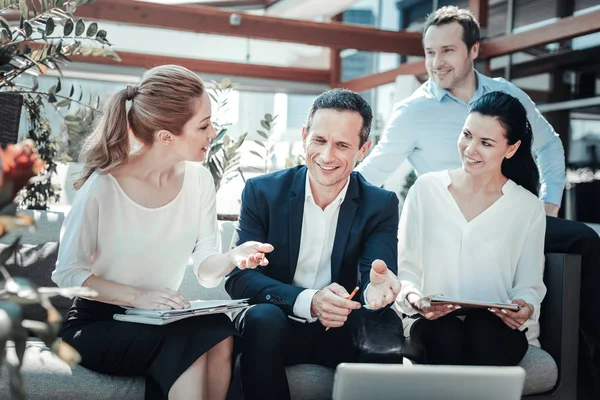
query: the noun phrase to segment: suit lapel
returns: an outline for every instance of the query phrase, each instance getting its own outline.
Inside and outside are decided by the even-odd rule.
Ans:
[[[305,195],[305,187],[307,168],[301,168],[296,175],[292,185],[291,196],[289,200],[289,227],[290,249],[289,260],[290,274],[290,284],[293,280],[298,260],[301,235],[303,218]]]
[[[341,206],[338,219],[334,243],[331,258],[331,267],[332,281],[336,283],[339,279],[341,265],[346,246],[354,219],[358,205],[355,199],[358,198],[359,191],[358,188],[358,181],[355,174],[350,174],[350,180],[346,196]]]

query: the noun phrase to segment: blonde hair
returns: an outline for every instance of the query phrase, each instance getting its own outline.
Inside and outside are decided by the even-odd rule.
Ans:
[[[127,162],[130,149],[129,129],[142,144],[149,145],[153,143],[155,133],[164,129],[176,135],[181,134],[182,127],[192,118],[195,108],[195,102],[200,101],[205,89],[203,82],[198,76],[186,68],[175,65],[163,65],[148,70],[143,76],[139,86],[129,86],[113,95],[105,105],[103,115],[97,127],[84,143],[79,160],[84,163],[82,174],[74,183],[75,189],[79,189],[95,171],[102,173],[108,173]],[[127,112],[127,101],[131,101],[131,108]]]

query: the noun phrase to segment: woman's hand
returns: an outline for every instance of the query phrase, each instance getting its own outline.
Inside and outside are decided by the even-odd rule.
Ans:
[[[415,293],[409,293],[406,297],[408,301],[414,309],[418,311],[422,316],[429,320],[434,320],[444,316],[456,310],[462,308],[457,305],[447,304],[427,305],[421,306],[421,296]]]
[[[178,310],[188,308],[190,307],[190,303],[179,293],[168,288],[151,291],[140,290],[133,303],[133,307],[140,309],[153,310]]]
[[[268,260],[264,255],[273,251],[274,247],[269,244],[251,241],[242,244],[229,251],[229,258],[232,264],[236,265],[239,269],[244,269],[248,268],[253,269],[259,266],[264,266],[268,265]]]
[[[534,307],[530,304],[521,299],[516,299],[511,302],[520,306],[520,311],[513,311],[505,309],[493,308],[488,309],[495,314],[508,326],[513,330],[519,328],[532,316],[534,311]]]

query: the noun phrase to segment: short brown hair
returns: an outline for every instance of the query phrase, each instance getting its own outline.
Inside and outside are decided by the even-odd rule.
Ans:
[[[463,30],[463,34],[462,38],[468,49],[470,51],[474,44],[480,41],[480,27],[478,22],[470,11],[466,9],[461,9],[455,6],[445,6],[440,8],[428,16],[424,24],[423,31],[423,36],[430,27],[444,25],[456,22],[462,26]]]

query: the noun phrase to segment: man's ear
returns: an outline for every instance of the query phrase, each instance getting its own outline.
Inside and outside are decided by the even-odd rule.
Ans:
[[[480,46],[480,42],[475,42],[472,47],[470,51],[470,54],[473,60],[477,59],[479,55]]]
[[[303,143],[304,141],[305,143],[309,134],[309,131],[306,125],[303,125],[301,131]]]
[[[157,138],[160,143],[167,145],[171,145],[173,142],[173,134],[170,132],[166,130],[160,130],[157,134]]]
[[[512,158],[520,146],[521,142],[520,140],[514,144],[509,146],[509,151],[505,157],[507,159],[508,159]]]
[[[372,141],[371,140],[367,140],[363,145],[359,151],[359,156],[358,161],[362,161],[369,151],[372,145]]]

